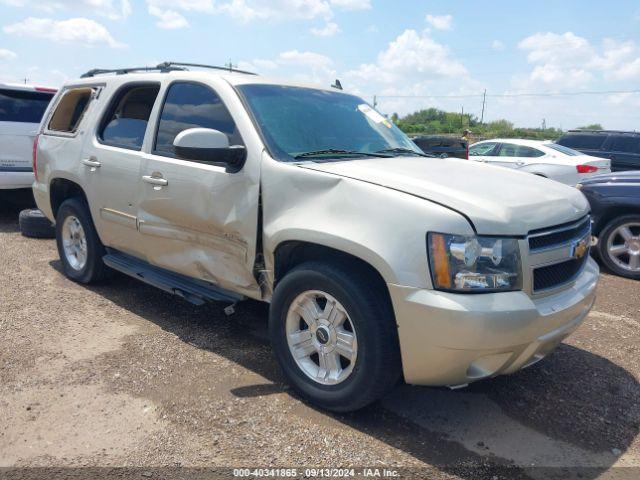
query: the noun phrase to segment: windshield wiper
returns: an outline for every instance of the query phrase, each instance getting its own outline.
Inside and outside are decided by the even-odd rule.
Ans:
[[[359,156],[388,158],[392,155],[385,155],[384,152],[373,152],[375,153],[351,150],[335,149],[323,149],[325,150],[320,150],[305,152],[296,155],[292,158],[296,159],[337,155]]]
[[[408,148],[396,147],[397,148],[392,148],[376,151],[376,153],[388,153],[403,154],[407,154],[425,157],[430,157],[432,158],[436,156],[415,151]]]

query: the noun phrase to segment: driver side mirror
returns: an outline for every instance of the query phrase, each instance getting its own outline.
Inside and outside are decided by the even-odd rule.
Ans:
[[[244,164],[246,159],[246,147],[239,145],[230,146],[227,135],[215,129],[201,128],[192,128],[180,132],[175,138],[173,144],[177,157],[184,160],[194,161],[207,164],[218,165],[227,167],[228,172],[234,173],[240,170]]]

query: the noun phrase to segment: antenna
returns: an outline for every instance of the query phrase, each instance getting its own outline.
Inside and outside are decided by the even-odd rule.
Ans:
[[[339,79],[336,79],[334,84],[331,85],[332,88],[335,88],[339,90],[343,90],[343,88]]]

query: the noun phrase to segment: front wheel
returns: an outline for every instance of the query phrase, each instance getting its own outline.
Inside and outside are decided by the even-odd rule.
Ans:
[[[629,278],[636,279],[640,279],[640,215],[634,215],[621,216],[612,220],[603,228],[600,234],[598,244],[598,253],[603,263],[611,270],[618,275]]]
[[[79,198],[72,198],[63,202],[56,215],[56,240],[59,253],[65,275],[76,282],[87,284],[97,282],[105,278],[108,270],[102,259],[106,252],[97,234],[86,203]]]
[[[396,384],[401,371],[397,332],[393,312],[385,292],[374,285],[371,278],[357,269],[350,269],[321,263],[311,262],[302,265],[287,274],[277,285],[271,304],[269,326],[271,341],[280,365],[291,384],[304,398],[325,409],[342,412],[357,410],[380,398]]]

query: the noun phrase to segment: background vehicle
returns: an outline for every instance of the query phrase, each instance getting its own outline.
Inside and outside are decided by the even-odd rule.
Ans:
[[[43,115],[56,90],[50,88],[17,84],[0,84],[0,189],[19,189],[30,188],[33,182],[32,160],[33,142]]]
[[[441,158],[454,157],[464,159],[468,159],[468,144],[466,140],[458,138],[441,135],[430,135],[426,136],[413,137],[412,140],[423,152],[437,156]]]
[[[579,187],[590,203],[593,217],[593,234],[599,237],[597,252],[601,260],[607,267],[618,275],[630,278],[640,279],[640,171],[628,171],[593,177],[582,182]]]
[[[469,150],[469,159],[493,165],[506,167],[538,175],[573,186],[584,179],[597,174],[610,172],[609,160],[589,156],[563,146],[546,141],[523,140],[517,139],[494,139],[474,143]]]
[[[427,158],[401,131],[359,97],[334,89],[296,84],[213,67],[207,72],[187,71],[187,64],[165,63],[154,69],[88,72],[82,79],[73,80],[59,92],[43,120],[36,146],[34,194],[38,205],[48,218],[56,219],[57,243],[64,273],[80,284],[104,280],[110,267],[197,304],[210,300],[233,302],[247,298],[270,302],[269,327],[272,346],[288,380],[301,395],[324,408],[339,411],[355,410],[383,396],[402,377],[411,384],[455,386],[516,371],[542,359],[581,324],[594,302],[599,268],[588,255],[590,234],[587,200],[576,189],[535,177],[455,159]]]
[[[610,159],[612,171],[640,170],[640,132],[615,131],[599,130],[571,130],[559,138],[556,143],[593,156]]]

